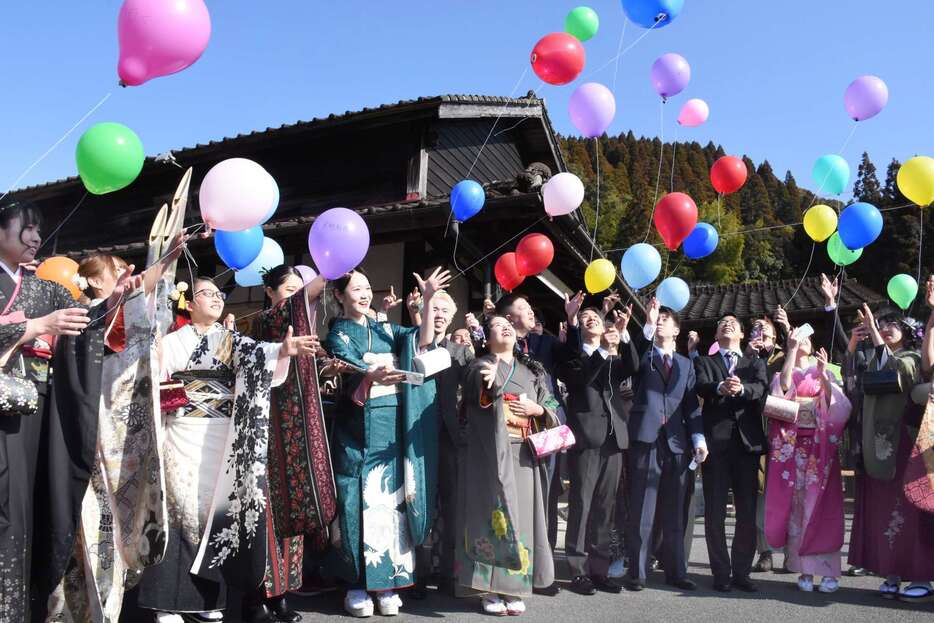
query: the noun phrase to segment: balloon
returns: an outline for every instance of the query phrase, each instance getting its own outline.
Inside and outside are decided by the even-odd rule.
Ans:
[[[370,236],[366,223],[356,212],[345,208],[333,208],[324,212],[316,218],[310,229],[308,237],[309,251],[321,275],[328,279],[336,279],[357,267],[365,257],[369,248]]]
[[[609,260],[601,258],[593,261],[589,264],[585,271],[584,279],[586,288],[590,293],[595,294],[607,290],[613,283],[616,277],[614,266]]]
[[[701,125],[706,122],[709,116],[709,106],[703,99],[693,98],[685,102],[680,112],[678,119],[679,124],[686,127],[696,127]]]
[[[455,220],[459,222],[464,222],[477,214],[483,207],[485,200],[485,192],[482,186],[478,182],[471,180],[463,180],[452,187],[450,200]]]
[[[228,231],[241,231],[260,224],[270,211],[278,195],[277,186],[269,183],[270,176],[266,170],[254,161],[242,158],[230,158],[219,163],[210,169],[203,179],[199,192],[199,204],[203,221],[213,228]]]
[[[816,242],[822,242],[830,237],[837,230],[838,219],[836,211],[828,205],[819,204],[808,209],[804,216],[803,223],[805,231],[809,237]]]
[[[661,271],[661,258],[654,246],[644,243],[637,243],[626,250],[621,261],[621,270],[626,283],[635,290],[641,289],[653,282]]]
[[[527,276],[534,276],[548,268],[554,257],[554,248],[550,239],[543,234],[533,233],[523,237],[517,245],[516,253],[516,267],[519,274]]]
[[[918,284],[914,277],[907,274],[897,274],[890,279],[887,285],[887,292],[889,297],[903,310],[907,310],[915,299],[918,292]]]
[[[728,194],[735,192],[743,186],[747,178],[748,171],[745,162],[740,158],[733,156],[723,156],[716,161],[711,168],[710,173],[710,177],[712,185],[719,193]]]
[[[534,47],[530,58],[533,70],[544,82],[555,85],[564,85],[576,79],[584,67],[586,55],[583,47],[577,38],[567,33],[551,33],[542,38]]]
[[[844,209],[839,218],[838,231],[841,242],[850,250],[861,249],[876,240],[882,231],[883,225],[882,215],[876,207],[868,203],[858,202],[851,205]]]
[[[214,237],[214,243],[216,251],[221,260],[231,269],[238,270],[245,268],[259,255],[263,245],[264,236],[262,227],[255,226],[245,230],[232,232],[217,230]]]
[[[121,82],[124,86],[137,86],[154,78],[175,73],[183,70],[198,60],[206,48],[211,34],[211,22],[208,10],[202,0],[125,0],[121,8],[118,19],[119,58],[118,71]]]
[[[653,87],[658,94],[664,98],[672,97],[684,90],[690,81],[691,73],[690,66],[684,57],[675,53],[665,53],[652,64],[650,76]]]
[[[827,251],[830,258],[837,266],[846,266],[858,260],[864,251],[860,249],[853,251],[847,248],[840,239],[839,235],[836,231],[830,237],[827,244]]]
[[[850,169],[846,160],[837,154],[829,154],[820,157],[815,163],[812,172],[812,179],[817,186],[817,193],[824,191],[831,194],[838,195],[844,191],[848,183],[850,175]]]
[[[844,99],[845,107],[849,116],[856,121],[862,121],[874,117],[884,108],[888,100],[888,89],[884,81],[874,75],[865,75],[857,78],[847,87]]]
[[[511,292],[522,283],[525,277],[518,271],[516,264],[516,254],[513,252],[508,252],[499,257],[496,262],[494,268],[495,278],[502,288],[508,292]]]
[[[76,300],[81,296],[81,291],[78,287],[75,281],[79,266],[77,262],[69,258],[61,256],[56,256],[44,260],[36,269],[35,275],[41,279],[57,283],[65,287]]]
[[[688,237],[684,241],[684,252],[687,257],[691,259],[700,259],[713,253],[717,248],[719,241],[719,235],[715,227],[708,223],[700,222],[695,227]]]
[[[246,266],[235,273],[235,280],[237,284],[246,287],[262,285],[264,274],[274,268],[284,263],[284,254],[279,244],[272,239],[265,236],[262,240],[261,250],[254,260]]]
[[[897,175],[897,185],[902,194],[914,203],[920,206],[928,206],[934,199],[934,158],[923,156],[916,156],[905,162],[900,168]]]
[[[131,184],[139,175],[143,167],[145,155],[140,139],[131,129],[121,124],[105,122],[96,124],[84,133],[78,143],[75,156],[79,175],[87,190],[94,194],[101,195],[119,190]]]
[[[274,178],[267,173],[273,189],[273,200],[269,209],[260,224],[264,224],[270,220],[277,210],[280,199],[280,193],[278,185]]]
[[[596,138],[602,135],[613,121],[616,111],[616,103],[612,92],[605,86],[598,83],[591,82],[582,84],[575,90],[570,99],[569,106],[569,115],[572,122],[582,135],[588,138]]]
[[[656,205],[653,218],[654,223],[666,246],[670,250],[675,250],[681,243],[694,229],[697,223],[697,208],[695,202],[686,193],[674,192],[663,197]]]
[[[585,6],[579,6],[571,11],[567,16],[565,22],[565,28],[566,32],[572,35],[582,42],[586,41],[595,36],[599,28],[599,18],[596,12],[592,8]]]
[[[585,190],[582,182],[574,173],[564,172],[555,175],[548,180],[543,187],[543,199],[546,213],[552,217],[569,214],[581,206],[585,196]]]
[[[683,8],[684,0],[622,0],[622,8],[629,19],[636,24],[644,28],[661,28],[667,25],[676,18]]]
[[[317,277],[317,272],[312,268],[308,266],[304,265],[298,265],[294,267],[302,275],[303,283],[306,287],[313,280]]]
[[[668,277],[661,282],[656,291],[656,296],[659,302],[663,306],[668,307],[677,312],[681,311],[688,303],[690,299],[690,290],[687,284],[681,279],[677,277]]]

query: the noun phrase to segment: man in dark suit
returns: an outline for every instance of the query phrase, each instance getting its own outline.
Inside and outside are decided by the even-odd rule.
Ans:
[[[766,364],[759,356],[741,355],[741,342],[744,336],[742,324],[734,314],[728,313],[719,318],[716,335],[720,351],[711,356],[700,356],[695,361],[698,394],[703,400],[703,424],[710,455],[703,469],[703,483],[705,507],[705,534],[716,591],[727,592],[733,587],[750,593],[758,590],[749,577],[756,550],[756,508],[758,493],[758,473],[760,456],[768,450],[761,417],[761,401],[767,389]],[[727,548],[725,529],[727,498],[731,487],[736,511],[736,522],[731,555]]]
[[[647,310],[647,322],[641,336],[637,336],[642,351],[638,373],[635,379],[635,395],[629,418],[629,517],[626,541],[630,564],[625,583],[627,589],[636,591],[644,589],[652,547],[652,530],[658,504],[662,505],[659,517],[662,522],[662,562],[668,584],[684,590],[696,590],[696,584],[687,577],[687,562],[684,550],[684,509],[689,480],[695,474],[689,467],[692,459],[701,464],[707,454],[696,390],[694,369],[689,359],[675,352],[675,341],[680,332],[680,320],[673,310],[663,307],[653,298]]]
[[[594,595],[597,589],[618,593],[621,585],[606,579],[610,562],[615,496],[622,468],[622,451],[628,448],[627,414],[619,387],[624,379],[631,377],[638,365],[636,351],[627,335],[621,342],[621,329],[625,329],[632,307],[614,316],[615,323],[606,326],[602,311],[595,308],[584,308],[579,315],[579,327],[569,329],[569,337],[575,342],[577,330],[581,333],[582,349],[557,366],[558,377],[567,385],[567,421],[575,436],[576,444],[568,453],[570,484],[565,550],[572,577],[571,590],[582,595]]]

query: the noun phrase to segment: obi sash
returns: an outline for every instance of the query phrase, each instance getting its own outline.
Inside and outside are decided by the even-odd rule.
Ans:
[[[211,370],[200,370],[176,373],[172,378],[183,383],[190,402],[175,414],[180,417],[225,418],[231,418],[235,377],[231,372],[224,370],[217,371]]]

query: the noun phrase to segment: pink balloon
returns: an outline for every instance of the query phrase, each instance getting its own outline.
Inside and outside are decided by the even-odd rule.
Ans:
[[[701,125],[706,122],[709,116],[709,108],[707,103],[703,99],[693,98],[684,103],[680,112],[678,119],[679,124],[686,127],[696,127]]]
[[[304,285],[308,285],[311,281],[317,277],[317,272],[312,268],[308,266],[304,265],[298,265],[294,267],[301,274],[303,281]]]
[[[585,194],[583,183],[575,174],[567,172],[555,174],[543,187],[543,198],[546,213],[552,217],[569,214],[575,210],[582,204]]]
[[[266,170],[254,161],[242,158],[231,158],[221,162],[210,169],[202,182],[199,192],[199,202],[202,220],[213,228],[228,231],[241,231],[262,223],[274,202],[278,200],[278,187],[274,184],[270,184],[270,176]]]
[[[596,138],[601,136],[611,124],[615,116],[616,110],[616,103],[612,92],[605,86],[598,83],[593,82],[580,85],[571,96],[569,104],[569,114],[572,122],[582,135],[588,138]]]
[[[198,60],[206,48],[211,35],[211,22],[208,10],[202,0],[125,0],[120,11],[118,21],[119,54],[118,73],[122,84],[126,86],[138,86],[154,78],[175,73],[183,70]]]

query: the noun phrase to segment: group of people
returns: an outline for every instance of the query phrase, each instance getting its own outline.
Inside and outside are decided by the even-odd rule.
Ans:
[[[908,498],[901,484],[912,463],[934,361],[934,310],[925,328],[898,313],[874,314],[865,306],[850,338],[840,379],[803,328],[792,329],[783,311],[747,326],[732,312],[719,319],[711,355],[699,355],[697,334],[688,335],[686,354],[679,353],[680,316],[652,299],[641,327],[614,293],[592,308],[581,293],[565,298],[566,323],[553,337],[524,294],[508,294],[453,330],[458,307],[445,290],[452,276],[440,267],[415,276],[417,287],[405,299],[409,323],[389,323],[386,313],[403,302],[392,293],[377,305],[368,275],[360,268],[328,283],[321,276],[306,283],[296,268],[282,265],[264,274],[265,305],[242,334],[224,314],[225,292],[209,277],[194,277],[189,290],[173,282],[171,269],[188,239],[180,233],[165,256],[142,272],[109,254],[83,258],[79,268],[80,304],[59,284],[38,279],[29,268],[41,246],[41,214],[32,205],[7,201],[0,213],[0,621],[117,621],[127,592],[160,623],[223,620],[229,586],[242,593],[247,621],[300,621],[285,595],[301,588],[309,561],[343,583],[346,612],[357,617],[399,614],[403,596],[422,597],[429,581],[452,595],[478,598],[483,613],[522,615],[529,595],[556,596],[557,502],[569,482],[565,549],[574,593],[640,591],[657,564],[668,584],[686,592],[698,588],[687,572],[697,470],[702,474],[705,531],[715,591],[754,591],[753,562],[781,549],[802,590],[837,590],[845,525],[840,455],[844,440],[859,459],[850,564],[884,577],[882,596],[919,601],[934,599],[934,518]],[[795,405],[796,418],[772,418],[770,397]],[[727,545],[726,522],[731,490],[736,520],[731,550]],[[318,309],[333,303],[324,340],[318,338]],[[535,444],[534,439],[561,430],[561,443]],[[926,301],[934,309],[934,280],[927,282]],[[836,285],[824,280],[830,303]]]

